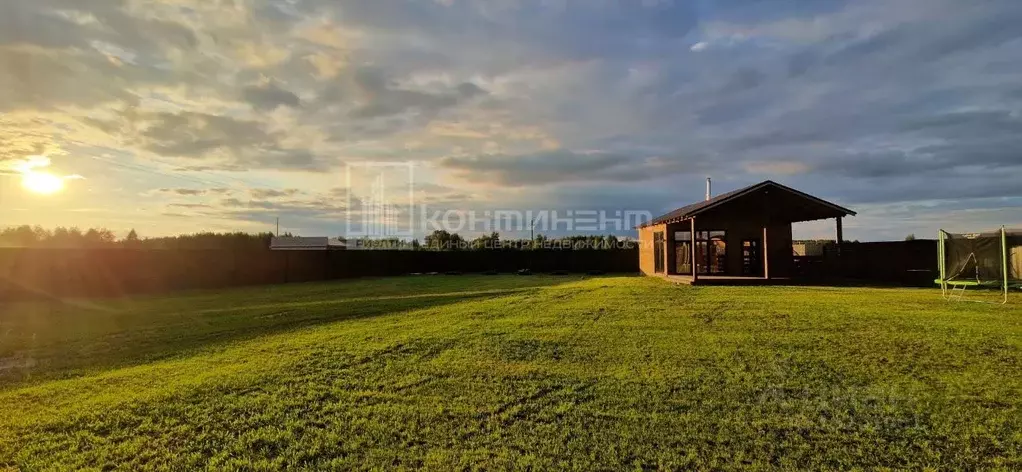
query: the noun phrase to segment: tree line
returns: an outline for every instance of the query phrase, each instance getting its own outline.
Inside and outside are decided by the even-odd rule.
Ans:
[[[267,248],[273,235],[269,232],[252,234],[241,232],[226,233],[204,232],[174,236],[141,238],[133,228],[124,238],[117,238],[113,232],[104,228],[91,228],[84,230],[74,227],[57,227],[51,230],[38,226],[23,225],[0,229],[0,247],[61,248],[127,248],[150,249],[244,249]]]
[[[629,239],[621,239],[613,235],[578,235],[559,237],[549,237],[537,234],[533,239],[503,239],[497,232],[481,235],[473,239],[467,239],[458,234],[442,230],[435,230],[424,238],[421,243],[417,238],[409,241],[396,238],[377,239],[365,238],[348,240],[342,237],[349,247],[373,249],[425,250],[440,251],[487,250],[522,250],[545,249],[586,250],[633,249],[636,245],[636,241]]]
[[[150,237],[142,238],[133,228],[124,238],[119,238],[110,230],[103,228],[91,228],[84,230],[74,227],[57,227],[51,230],[37,226],[24,225],[0,229],[0,247],[61,248],[127,248],[150,249],[212,249],[235,250],[264,249],[269,247],[273,234],[269,232],[256,233],[232,232],[222,233],[204,232],[174,236]],[[406,240],[397,238],[377,239],[366,238],[356,239],[339,238],[351,248],[370,249],[455,251],[476,250],[521,250],[544,249],[586,250],[632,249],[637,243],[630,239],[620,239],[613,235],[578,235],[553,238],[538,234],[532,239],[505,239],[495,232],[468,239],[456,233],[438,230],[426,236],[422,241],[418,239]],[[294,236],[290,232],[281,236]]]

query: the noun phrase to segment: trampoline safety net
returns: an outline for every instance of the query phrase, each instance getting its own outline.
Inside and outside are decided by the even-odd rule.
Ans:
[[[992,285],[1002,285],[1006,280],[1009,286],[1022,287],[1022,230],[1005,230],[996,232],[976,233],[954,233],[942,232],[941,245],[943,279],[949,282],[973,282]]]
[[[1000,231],[983,233],[957,234],[940,231],[938,241],[940,278],[935,280],[941,287],[941,293],[945,300],[963,301],[966,290],[969,286],[976,287],[997,288],[1002,295],[1000,303],[1007,304],[1010,290],[1017,288],[1022,289],[1022,231],[1009,231],[1002,227]],[[978,300],[967,300],[989,303],[993,302]]]
[[[1004,280],[1004,262],[1001,242],[1002,238],[1000,231],[995,233],[955,234],[948,233],[944,234],[944,251],[946,280],[953,281],[997,282]]]
[[[1022,230],[1009,230],[1006,235],[1008,255],[1008,260],[1009,274],[1008,272],[1009,283],[1013,282],[1017,285],[1022,283]]]

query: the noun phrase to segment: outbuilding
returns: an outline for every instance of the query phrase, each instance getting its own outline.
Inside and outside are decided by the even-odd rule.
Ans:
[[[347,248],[347,244],[337,238],[323,237],[275,236],[271,238],[270,249],[276,251],[315,251],[342,250]]]

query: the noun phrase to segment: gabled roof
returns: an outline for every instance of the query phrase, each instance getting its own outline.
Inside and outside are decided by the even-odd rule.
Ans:
[[[853,211],[848,209],[789,187],[768,180],[757,184],[722,194],[718,195],[707,200],[702,201],[679,208],[671,212],[656,218],[640,226],[641,227],[684,220],[742,197],[767,188],[775,188],[829,208],[835,212],[847,216],[853,216],[857,214]]]

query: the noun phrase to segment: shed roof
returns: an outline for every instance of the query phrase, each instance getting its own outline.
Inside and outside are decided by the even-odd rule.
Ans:
[[[272,237],[270,247],[271,250],[314,250],[345,249],[347,245],[336,238],[324,237],[308,237],[284,236],[282,237]]]
[[[825,211],[828,217],[846,216],[855,215],[854,211],[778,183],[768,180],[754,185],[718,195],[709,199],[682,207],[652,220],[640,226],[641,227],[679,221],[691,218],[697,215],[722,206],[758,192],[770,189],[777,189],[798,199],[804,205],[813,206]],[[817,218],[808,218],[808,220]]]

